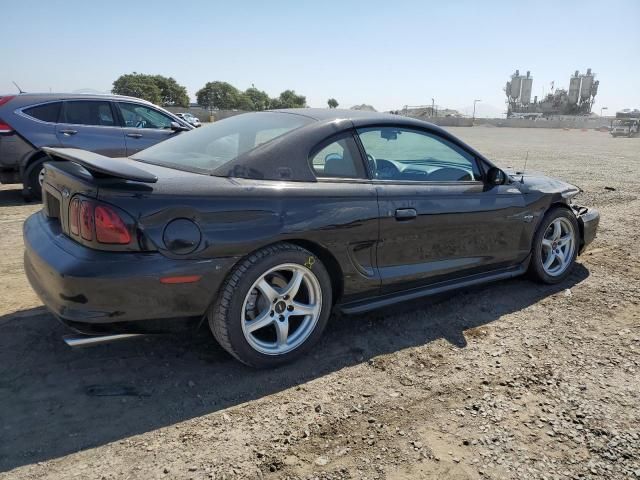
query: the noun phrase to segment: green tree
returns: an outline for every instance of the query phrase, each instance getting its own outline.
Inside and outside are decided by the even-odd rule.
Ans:
[[[250,100],[253,106],[252,110],[261,111],[269,108],[270,104],[270,99],[267,93],[258,89],[253,87],[247,89],[244,93]]]
[[[161,99],[161,106],[172,106],[189,107],[189,97],[185,87],[177,83],[177,81],[171,77],[165,77],[161,75],[156,75],[152,77],[156,85],[160,89]]]
[[[189,99],[186,88],[178,84],[174,78],[157,75],[151,75],[134,73],[121,75],[113,84],[112,94],[124,95],[136,97],[164,106],[176,106],[187,107],[189,103]]]
[[[306,97],[301,95],[297,95],[294,90],[284,90],[278,98],[271,99],[270,104],[271,108],[279,109],[288,108],[302,108],[306,107]]]
[[[233,86],[227,82],[216,81],[212,82],[209,82],[196,93],[198,104],[211,110],[217,109],[224,110],[236,109],[241,100],[239,91]]]
[[[335,98],[331,98],[329,99],[328,99],[327,103],[330,109],[335,108],[337,108],[339,104],[337,100]]]
[[[236,104],[235,108],[239,110],[248,111],[252,111],[256,110],[255,105],[250,97],[245,93],[239,93]]]
[[[134,72],[131,74],[126,74],[119,77],[113,84],[112,92],[113,94],[130,96],[143,99],[156,104],[161,103],[162,99],[161,91],[151,76]]]

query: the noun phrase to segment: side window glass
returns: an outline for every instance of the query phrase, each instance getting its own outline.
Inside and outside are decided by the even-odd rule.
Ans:
[[[325,142],[319,146],[320,150],[315,150],[316,153],[312,153],[310,160],[311,166],[314,172],[317,177],[332,178],[366,178],[365,172],[358,149],[351,135],[348,134],[329,141],[329,143]]]
[[[129,103],[118,103],[124,120],[125,127],[160,129],[166,129],[171,128],[172,119],[157,110],[141,105]]]
[[[66,101],[64,107],[64,123],[93,126],[116,126],[111,108],[110,103],[106,101],[86,101]]]
[[[54,102],[32,107],[23,110],[23,112],[29,116],[42,121],[47,122],[56,123],[59,117],[61,109],[61,102]]]
[[[358,134],[365,150],[369,164],[376,177],[380,179],[404,181],[466,181],[481,180],[481,175],[474,157],[463,149],[445,139],[429,133],[391,127],[377,127],[358,130]]]

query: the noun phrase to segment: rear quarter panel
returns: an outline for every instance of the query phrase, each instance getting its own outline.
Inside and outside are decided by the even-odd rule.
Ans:
[[[378,290],[380,282],[375,267],[375,250],[378,237],[378,208],[375,187],[364,183],[284,182],[224,178],[187,174],[191,185],[190,193],[184,194],[185,187],[178,188],[179,179],[175,179],[176,192],[165,181],[162,186],[144,187],[140,190],[127,191],[102,187],[98,196],[134,215],[145,235],[165,256],[172,258],[204,259],[228,257],[243,257],[260,248],[280,241],[309,242],[331,253],[340,266],[345,300],[355,299]],[[182,256],[176,255],[167,250],[162,236],[168,223],[177,218],[191,219],[200,227],[202,234],[200,245],[193,253]]]

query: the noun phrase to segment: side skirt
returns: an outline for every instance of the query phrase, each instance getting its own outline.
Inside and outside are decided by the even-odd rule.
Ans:
[[[453,280],[435,283],[427,286],[385,295],[340,305],[336,307],[341,313],[348,314],[355,314],[367,312],[382,307],[423,297],[430,296],[462,288],[511,278],[522,275],[527,271],[530,260],[530,254],[526,260],[517,266],[474,275]]]

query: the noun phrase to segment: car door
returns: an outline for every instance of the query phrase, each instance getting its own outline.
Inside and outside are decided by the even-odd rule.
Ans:
[[[68,100],[63,102],[60,121],[56,126],[56,137],[62,146],[83,149],[111,157],[120,157],[125,155],[125,143],[123,131],[118,122],[111,102],[107,100]]]
[[[380,215],[380,236],[377,252],[377,264],[381,279],[383,293],[455,278],[513,265],[527,257],[526,243],[523,239],[525,210],[524,197],[518,189],[509,185],[488,187],[483,181],[483,169],[473,153],[434,132],[389,126],[358,129],[358,136],[368,158],[374,182],[377,186]]]
[[[130,102],[116,102],[122,118],[125,138],[127,157],[171,137],[179,133],[171,129],[171,123],[176,121],[167,115],[149,106]]]
[[[319,197],[313,200],[313,206],[300,205],[293,208],[306,211],[310,208],[316,209],[318,216],[326,218],[334,227],[317,231],[314,235],[337,259],[344,278],[342,302],[347,302],[378,295],[380,286],[380,280],[375,264],[376,247],[379,233],[379,214],[376,187],[368,178],[366,169],[352,131],[347,131],[332,136],[318,144],[311,152],[309,159],[311,167],[318,181],[309,191]]]

